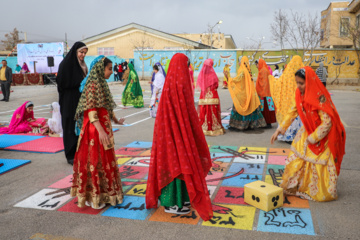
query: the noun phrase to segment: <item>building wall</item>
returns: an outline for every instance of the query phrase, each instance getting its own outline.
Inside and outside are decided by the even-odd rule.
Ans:
[[[358,59],[355,51],[353,50],[322,49],[314,51],[311,61],[311,66],[315,69],[318,67],[320,62],[324,62],[324,66],[328,69],[329,78],[336,78],[336,74],[339,73],[339,78],[359,78],[358,72],[360,67]],[[278,64],[281,69],[284,65],[289,63],[292,57],[296,55],[296,52],[292,50],[284,50],[284,57],[280,51],[273,50],[275,51],[238,51],[237,53],[238,57],[243,55],[248,56],[253,74],[253,78],[257,78],[258,71],[254,63],[255,60],[261,58],[265,60],[268,65],[274,70],[274,65]],[[309,54],[305,54],[304,60],[307,61],[310,56]],[[299,56],[303,57],[303,53]]]
[[[321,23],[321,28],[324,32],[324,38],[321,42],[319,46],[328,48],[337,47],[350,47],[353,45],[351,40],[345,36],[340,36],[340,22],[341,18],[350,18],[350,23],[355,25],[355,14],[350,13],[347,9],[349,2],[331,2],[327,10],[322,11],[321,16],[322,16]]]
[[[147,32],[142,31],[134,28],[121,33],[118,33],[111,36],[108,36],[105,38],[91,42],[85,42],[89,48],[88,55],[98,55],[98,47],[113,47],[115,55],[122,58],[134,58],[133,52],[135,48],[134,45],[147,47],[153,49],[177,48],[178,49],[193,49],[193,46],[187,46],[179,42],[166,39]]]
[[[174,35],[189,39],[190,40],[197,42],[201,39],[201,43],[204,44],[211,46],[210,41],[211,38],[209,34],[189,34],[185,33],[183,34],[174,34]],[[225,37],[223,33],[219,34],[218,33],[214,33],[212,34],[213,46],[214,48],[223,49],[235,49],[233,48],[235,47],[231,48],[231,45],[227,44]],[[220,42],[219,40],[220,37]]]
[[[167,59],[171,59],[173,55],[179,52],[186,54],[189,58],[194,67],[194,74],[196,77],[199,73],[205,60],[209,58],[213,59],[215,72],[217,73],[218,77],[223,77],[223,69],[226,63],[230,64],[230,69],[231,75],[236,76],[236,57],[237,55],[236,50],[203,50],[181,51],[159,50],[150,50],[144,52],[144,67],[142,67],[142,56],[140,52],[134,52],[135,65],[135,69],[138,73],[139,76],[142,76],[142,70],[144,69],[144,76],[146,77],[150,77],[153,71],[152,67],[156,62],[160,62],[164,67]]]

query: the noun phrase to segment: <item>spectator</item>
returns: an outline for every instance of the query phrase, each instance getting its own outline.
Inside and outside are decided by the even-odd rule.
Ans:
[[[325,87],[326,87],[326,82],[328,74],[323,62],[320,62],[319,66],[316,71],[316,74]]]
[[[114,81],[118,81],[119,80],[118,71],[118,66],[116,62],[114,65],[113,72],[114,70]]]
[[[2,60],[2,67],[0,71],[0,75],[1,89],[2,92],[4,97],[1,101],[9,102],[10,92],[10,87],[12,80],[12,70],[11,68],[7,66],[7,62],[6,60]]]

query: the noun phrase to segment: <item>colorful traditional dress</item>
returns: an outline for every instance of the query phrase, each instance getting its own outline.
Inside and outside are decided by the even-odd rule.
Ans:
[[[78,207],[84,207],[86,201],[91,202],[94,208],[97,208],[104,203],[109,203],[114,206],[118,203],[122,203],[123,199],[123,192],[121,184],[120,175],[115,156],[114,147],[114,139],[112,129],[111,121],[113,114],[113,110],[116,106],[104,76],[104,57],[101,56],[94,60],[95,64],[91,69],[89,76],[85,79],[86,83],[81,95],[75,116],[78,124],[81,128],[77,149],[75,156],[73,168],[74,171],[71,192],[72,197],[78,196]],[[99,121],[102,127],[108,135],[111,141],[110,145],[103,145],[99,138],[99,133],[93,123]]]
[[[163,206],[173,206],[173,204],[178,204],[180,208],[186,201],[190,200],[192,207],[196,209],[201,218],[206,221],[211,219],[213,215],[212,206],[205,179],[212,165],[209,150],[197,116],[191,92],[190,78],[188,73],[187,58],[184,54],[176,53],[172,59],[168,71],[155,123],[154,133],[146,195],[146,208],[157,208],[159,197]]]
[[[259,72],[258,77],[256,83],[256,89],[257,93],[261,99],[262,108],[262,115],[263,115],[268,126],[271,126],[271,123],[275,123],[276,121],[275,109],[271,95],[270,91],[269,80],[269,75],[271,75],[269,71],[268,67],[266,63],[263,59],[259,59],[258,66]]]
[[[328,201],[337,199],[337,191],[336,186],[342,160],[345,153],[345,145],[346,133],[336,109],[328,92],[322,84],[311,67],[305,67],[306,80],[305,81],[306,87],[304,95],[301,95],[300,91],[296,89],[296,95],[288,113],[279,127],[280,131],[288,128],[293,120],[299,115],[304,125],[298,132],[292,144],[290,153],[286,161],[285,171],[283,173],[281,186],[287,194],[296,195],[306,199],[318,201]]]
[[[63,130],[61,120],[60,106],[58,102],[53,102],[51,106],[52,106],[52,119],[51,117],[48,121],[49,128],[52,134],[58,135],[59,137],[63,137]]]
[[[278,78],[272,77],[274,76],[269,76],[269,80],[271,95],[276,108],[276,118],[279,123],[281,123],[288,112],[290,108],[292,100],[294,99],[297,86],[295,79],[295,75],[296,71],[305,66],[304,65],[300,56],[294,56],[289,63],[282,75]],[[298,130],[301,128],[302,124],[300,119],[298,116],[293,122],[284,135],[279,135],[277,140],[292,142]]]
[[[238,70],[238,75],[234,78],[229,78],[229,91],[232,98],[234,104],[231,113],[229,126],[236,129],[241,130],[252,129],[266,126],[266,123],[260,111],[260,101],[258,96],[256,92],[253,80],[248,59],[246,56],[243,56],[240,63],[240,66]]]
[[[230,68],[228,64],[226,64],[223,70],[224,77],[223,84],[223,88],[227,88],[228,87],[228,83],[230,78]]]
[[[218,85],[218,78],[213,68],[213,59],[207,59],[204,63],[197,80],[197,87],[201,89],[200,97],[198,105],[199,107],[199,115],[200,123],[202,127],[204,134],[210,136],[216,136],[224,134],[225,132],[221,122],[221,112],[220,101],[219,96],[217,91]]]
[[[194,69],[191,63],[189,66],[189,70],[190,78],[191,86],[193,97],[195,93],[194,75]]]
[[[3,134],[27,133],[43,133],[42,128],[44,128],[45,127],[47,122],[45,118],[34,118],[34,113],[33,111],[29,112],[27,110],[27,106],[32,102],[28,101],[23,104],[17,109],[15,111],[11,119],[9,126],[0,128],[0,133]]]
[[[129,71],[130,69],[128,80],[123,93],[122,96],[122,102],[123,106],[132,105],[136,108],[140,108],[144,107],[143,95],[138,76],[131,63],[129,63],[128,65]]]

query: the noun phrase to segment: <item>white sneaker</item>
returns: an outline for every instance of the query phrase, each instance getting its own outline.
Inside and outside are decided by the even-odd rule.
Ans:
[[[104,203],[100,204],[98,208],[95,208],[92,202],[91,203],[91,207],[94,209],[99,210],[97,209],[102,209],[107,205]]]
[[[85,205],[89,207],[91,206],[90,202],[86,201],[85,200]]]
[[[189,202],[184,202],[183,206],[186,207],[190,208],[191,207],[191,203]]]
[[[165,207],[165,212],[167,213],[176,214],[183,215],[181,214],[186,214],[190,213],[190,209],[189,208],[184,206],[183,208],[179,208],[176,204],[175,206],[169,207]]]

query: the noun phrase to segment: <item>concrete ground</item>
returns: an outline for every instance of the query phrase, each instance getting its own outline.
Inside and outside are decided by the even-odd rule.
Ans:
[[[358,138],[360,134],[360,93],[350,88],[346,90],[330,90],[334,94],[332,97],[346,128],[347,133],[346,154],[343,161],[341,173],[338,182],[339,200],[325,203],[309,202],[314,225],[316,236],[295,235],[249,231],[192,225],[122,219],[105,217],[98,215],[91,215],[13,207],[15,204],[72,173],[72,167],[66,163],[63,152],[55,154],[42,154],[6,151],[0,150],[0,158],[25,159],[32,160],[30,164],[0,176],[0,239],[28,239],[36,233],[41,233],[80,239],[291,239],[359,239],[360,215],[360,176],[359,145]],[[13,92],[8,103],[0,102],[0,122],[9,121],[13,111],[28,99],[35,103],[35,117],[50,117],[49,107],[41,107],[59,99],[55,86],[18,86],[12,88]],[[140,109],[117,109],[116,113],[118,117],[126,117],[126,123],[136,123],[130,127],[120,127],[120,131],[115,134],[116,149],[134,141],[152,141],[154,119],[149,118],[148,107],[149,99],[145,99],[146,108]],[[275,123],[273,129],[260,130],[244,132],[233,132],[227,131],[225,135],[217,137],[207,137],[207,141],[211,145],[244,146],[288,148],[288,144],[281,142],[276,142],[274,146],[270,146],[270,138],[275,130]],[[219,89],[222,111],[226,111],[233,105],[228,90]],[[116,101],[120,105],[123,86],[118,83],[111,83],[110,87]],[[145,95],[149,96],[149,85],[142,81],[143,89],[147,90]]]

